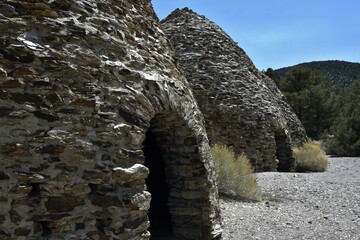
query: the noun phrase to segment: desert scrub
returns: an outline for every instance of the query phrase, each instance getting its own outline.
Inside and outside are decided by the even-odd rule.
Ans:
[[[227,147],[223,145],[216,144],[211,147],[211,152],[217,175],[219,193],[223,195],[239,198],[244,200],[253,201],[259,201],[261,198],[260,190],[257,183],[256,177],[253,173],[253,169],[247,157],[243,154],[237,156],[232,149]]]
[[[318,142],[309,142],[311,143],[306,143],[301,147],[297,148],[293,148],[293,152],[295,160],[293,168],[294,171],[299,172],[323,172],[327,170],[328,163],[328,159],[325,153],[321,148],[321,144]]]

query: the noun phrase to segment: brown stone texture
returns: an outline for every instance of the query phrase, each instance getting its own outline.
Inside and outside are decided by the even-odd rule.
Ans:
[[[173,236],[182,239],[218,239],[221,233],[217,189],[203,119],[184,76],[178,69],[173,51],[162,29],[149,0],[104,1],[86,0],[20,0],[2,0],[0,4],[0,221],[0,239],[150,239],[148,214],[151,197],[145,182],[150,170],[144,166],[143,144],[147,132],[153,132],[163,156],[166,173],[165,181],[170,190],[168,204],[173,226]]]
[[[198,102],[199,106],[205,117],[207,131],[210,143],[220,143],[232,146],[236,153],[245,152],[250,159],[256,171],[287,171],[293,161],[291,146],[297,146],[306,141],[306,134],[302,125],[282,94],[272,80],[257,70],[248,56],[221,28],[211,21],[187,8],[176,10],[163,20],[162,24],[167,34],[178,54],[180,65],[184,72]]]

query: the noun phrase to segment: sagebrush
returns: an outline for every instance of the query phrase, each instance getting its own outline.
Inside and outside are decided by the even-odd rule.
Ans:
[[[216,144],[211,147],[211,151],[216,172],[217,172],[217,176],[219,192],[221,194],[238,198],[245,200],[252,201],[258,201],[261,199],[261,195],[260,190],[258,186],[256,177],[253,173],[253,169],[247,157],[243,154],[237,156],[233,150],[223,145]]]
[[[309,142],[311,143],[306,143],[301,147],[297,148],[293,148],[293,152],[295,160],[293,168],[294,171],[299,172],[323,172],[327,170],[328,164],[328,159],[325,153],[321,148],[321,147],[320,143],[314,142]]]

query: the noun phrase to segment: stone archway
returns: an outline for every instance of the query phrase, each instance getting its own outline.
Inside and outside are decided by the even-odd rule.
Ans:
[[[208,194],[205,189],[207,184],[207,171],[201,159],[202,159],[197,142],[196,135],[186,126],[186,121],[176,114],[167,112],[155,116],[150,123],[150,127],[147,132],[143,150],[145,157],[145,166],[149,168],[150,172],[148,179],[146,181],[148,190],[152,195],[149,213],[151,239],[209,239],[209,226],[203,218],[203,213],[209,211],[208,207]]]
[[[286,135],[284,130],[276,130],[275,133],[275,137],[274,135],[276,146],[276,157],[278,161],[278,165],[277,170],[280,172],[285,172],[290,171],[290,169],[294,161],[293,155],[290,143],[288,139],[288,136]]]

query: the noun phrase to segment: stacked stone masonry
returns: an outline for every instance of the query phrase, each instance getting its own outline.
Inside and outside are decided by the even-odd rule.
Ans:
[[[151,197],[144,182],[150,171],[144,164],[143,144],[147,131],[155,135],[163,156],[166,172],[166,182],[170,190],[168,202],[173,228],[173,237],[181,239],[218,239],[221,234],[217,191],[214,181],[214,173],[202,116],[191,93],[188,83],[177,67],[173,51],[148,0],[105,1],[87,0],[1,0],[0,5],[0,234],[0,239],[150,239],[148,214]]]
[[[253,164],[256,171],[288,171],[293,161],[291,147],[300,145],[306,141],[306,134],[304,128],[280,91],[272,80],[257,70],[245,52],[218,26],[203,16],[199,15],[188,8],[176,10],[161,22],[167,34],[178,54],[180,64],[193,91],[200,108],[205,117],[207,133],[211,143],[221,143],[231,146],[238,153],[245,152]]]

